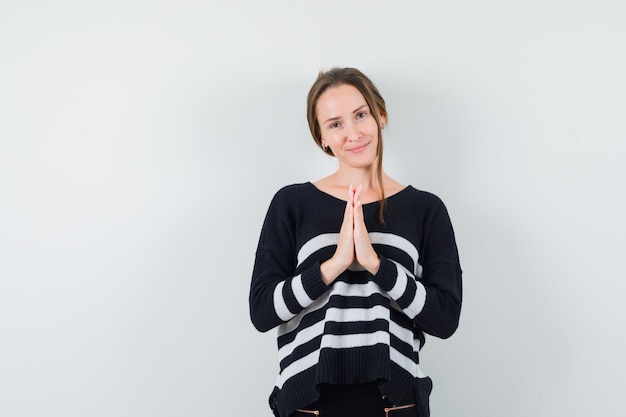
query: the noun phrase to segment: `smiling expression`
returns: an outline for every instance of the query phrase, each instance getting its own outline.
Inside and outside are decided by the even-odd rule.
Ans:
[[[372,165],[376,160],[378,153],[379,132],[377,123],[365,99],[358,89],[348,84],[344,84],[337,87],[328,88],[318,99],[316,107],[316,113],[322,139],[322,145],[330,147],[333,153],[337,157],[340,164],[356,167],[366,167]],[[385,123],[384,116],[381,116],[381,123]]]

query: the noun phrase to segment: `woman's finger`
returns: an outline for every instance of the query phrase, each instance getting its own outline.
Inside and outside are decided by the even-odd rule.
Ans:
[[[353,211],[354,213],[354,236],[355,254],[357,262],[367,270],[373,274],[377,273],[380,263],[379,258],[370,241],[368,231],[364,221],[363,210],[362,204],[360,200],[362,188],[359,187],[355,195],[356,200]]]

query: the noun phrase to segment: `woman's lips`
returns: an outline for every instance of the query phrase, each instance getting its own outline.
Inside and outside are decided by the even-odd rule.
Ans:
[[[358,153],[362,151],[367,147],[368,143],[365,143],[365,144],[352,148],[351,148],[348,150],[349,152]]]

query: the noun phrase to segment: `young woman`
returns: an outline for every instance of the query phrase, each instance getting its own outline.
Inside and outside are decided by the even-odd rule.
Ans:
[[[425,341],[425,333],[444,338],[451,336],[458,326],[462,297],[461,270],[452,226],[444,204],[434,195],[399,183],[386,175],[382,167],[383,151],[382,131],[387,121],[385,102],[372,82],[358,70],[351,68],[336,68],[321,73],[309,92],[307,103],[308,122],[313,138],[323,151],[337,158],[338,171],[318,181],[284,187],[274,196],[265,219],[256,254],[249,299],[252,322],[259,331],[266,331],[278,327],[279,376],[269,401],[275,416],[369,417],[428,416],[431,380],[420,371],[418,354]]]

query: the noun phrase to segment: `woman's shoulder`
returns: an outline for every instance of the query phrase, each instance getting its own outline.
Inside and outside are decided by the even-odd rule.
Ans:
[[[442,203],[441,199],[433,193],[416,187],[410,184],[406,185],[392,178],[388,177],[385,180],[386,183],[385,190],[388,200],[398,199],[404,204],[411,202],[422,206]]]
[[[283,186],[277,190],[274,197],[285,198],[291,198],[295,196],[300,196],[304,194],[310,193],[312,186],[311,182],[306,182],[302,183],[296,183],[290,184]]]
[[[444,208],[445,210],[445,205],[440,197],[432,192],[420,189],[415,187],[411,185],[407,185],[403,191],[397,194],[404,197],[404,203],[411,202],[420,206],[423,208]]]
[[[309,181],[304,183],[295,183],[283,186],[276,191],[272,199],[271,205],[292,206],[299,202],[306,201],[313,197],[314,191],[314,187]]]

